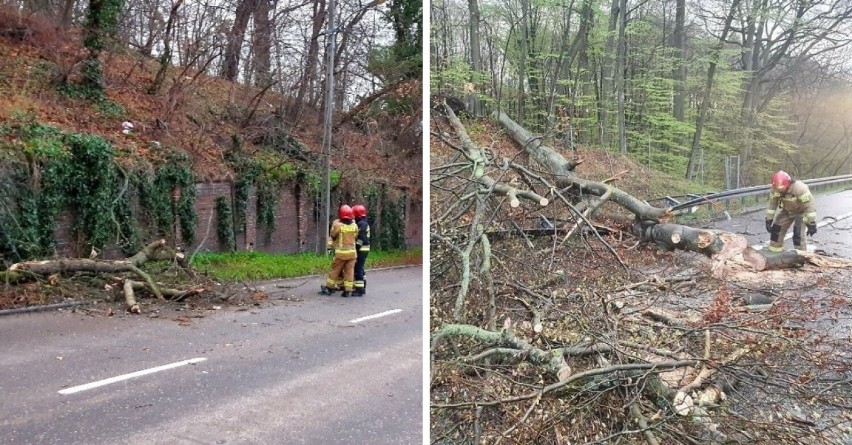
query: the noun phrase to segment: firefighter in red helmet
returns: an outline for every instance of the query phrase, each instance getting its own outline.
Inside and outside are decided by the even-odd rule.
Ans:
[[[358,229],[358,235],[356,243],[357,249],[357,257],[355,265],[354,275],[355,279],[353,296],[362,296],[366,294],[365,263],[370,250],[370,229],[367,214],[367,209],[362,205],[355,205],[353,208],[354,216]]]
[[[356,259],[356,241],[358,233],[358,227],[355,223],[352,207],[346,205],[341,205],[338,212],[339,219],[334,221],[329,234],[331,246],[334,250],[334,257],[330,272],[327,278],[325,285],[321,286],[321,295],[332,295],[339,281],[343,280],[343,297],[350,297],[354,287],[354,270]]]
[[[806,236],[813,236],[817,231],[816,221],[817,217],[812,195],[808,186],[801,181],[796,180],[784,171],[779,171],[772,175],[769,204],[765,218],[766,229],[770,234],[769,252],[783,252],[784,239],[790,226],[795,224],[793,235],[794,248],[800,250],[807,250]]]

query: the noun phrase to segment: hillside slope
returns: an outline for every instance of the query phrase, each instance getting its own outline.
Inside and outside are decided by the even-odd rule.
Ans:
[[[174,147],[189,154],[197,179],[204,181],[233,180],[233,169],[224,156],[240,140],[244,152],[268,157],[270,166],[284,161],[296,163],[306,170],[317,170],[320,164],[322,116],[310,107],[293,122],[283,117],[290,99],[273,91],[230,82],[204,74],[204,60],[186,68],[171,67],[158,94],[148,94],[159,65],[156,60],[123,49],[102,54],[107,99],[98,103],[77,97],[73,88],[84,54],[79,31],[65,32],[45,21],[0,11],[0,29],[11,30],[0,37],[0,123],[27,120],[54,127],[62,131],[98,135],[115,145],[119,162],[151,158],[152,147]],[[336,127],[331,167],[342,173],[341,186],[356,189],[363,183],[381,182],[395,188],[404,188],[419,196],[421,179],[420,132],[420,80],[412,80],[399,84],[346,123]],[[122,135],[122,124],[126,120],[134,125],[131,135]]]

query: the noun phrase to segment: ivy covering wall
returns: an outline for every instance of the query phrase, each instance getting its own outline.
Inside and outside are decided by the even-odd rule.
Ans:
[[[54,255],[56,248],[55,234],[58,220],[63,212],[70,212],[77,253],[83,255],[90,251],[116,245],[128,255],[141,249],[141,239],[146,235],[143,221],[151,221],[157,236],[169,236],[178,225],[183,241],[194,241],[197,219],[194,208],[195,194],[195,179],[185,154],[174,150],[166,150],[157,163],[136,171],[129,170],[116,163],[113,144],[98,136],[74,133],[64,133],[55,128],[37,123],[31,117],[23,116],[14,122],[0,127],[0,133],[8,140],[0,148],[0,160],[4,166],[0,176],[0,254],[6,262]],[[134,214],[132,204],[138,195],[141,212]]]
[[[180,150],[172,148],[152,148],[145,159],[116,160],[115,149],[109,141],[95,135],[63,132],[53,127],[37,123],[32,116],[21,116],[13,122],[0,127],[0,192],[0,262],[8,264],[23,260],[53,256],[59,251],[85,257],[94,248],[100,250],[117,246],[127,255],[136,253],[144,243],[158,236],[185,246],[193,245],[197,238],[196,183],[189,156]],[[214,230],[221,246],[231,250],[239,250],[236,234],[245,232],[248,206],[254,205],[258,247],[269,246],[282,216],[277,214],[282,193],[295,193],[295,212],[300,212],[305,198],[313,202],[313,215],[308,214],[303,224],[320,224],[321,177],[314,171],[256,153],[250,157],[233,151],[226,157],[235,172],[230,195],[216,197]],[[406,195],[384,185],[370,185],[362,190],[343,190],[340,186],[340,172],[332,172],[332,213],[335,218],[338,203],[351,200],[368,206],[373,249],[395,249],[405,247]],[[59,221],[70,220],[72,249],[58,249],[56,237]],[[288,227],[288,236],[295,231],[300,238],[304,230]],[[311,240],[301,240],[303,247],[312,245]],[[253,189],[256,202],[250,202]]]

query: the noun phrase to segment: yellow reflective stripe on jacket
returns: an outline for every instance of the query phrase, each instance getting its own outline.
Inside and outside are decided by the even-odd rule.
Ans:
[[[802,194],[799,198],[799,200],[803,203],[809,202],[812,198],[812,194],[809,192]]]
[[[776,212],[776,210],[774,209],[769,209],[766,211],[766,215],[769,216],[774,216]]]
[[[770,193],[770,197],[773,198],[778,198],[782,196],[783,195],[779,192],[773,192],[775,191],[771,192]]]
[[[370,250],[370,246],[368,245],[362,245],[359,247],[359,251],[362,252],[369,252]]]

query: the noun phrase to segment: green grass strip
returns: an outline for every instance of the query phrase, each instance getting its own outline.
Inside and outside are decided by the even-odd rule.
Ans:
[[[324,274],[328,272],[333,256],[319,255],[312,253],[288,254],[272,254],[264,252],[236,252],[234,253],[200,253],[193,259],[193,267],[218,280],[230,281],[249,280],[261,280],[297,277],[311,275]],[[367,257],[366,269],[406,265],[422,264],[422,249],[413,249],[386,251],[372,251]]]

